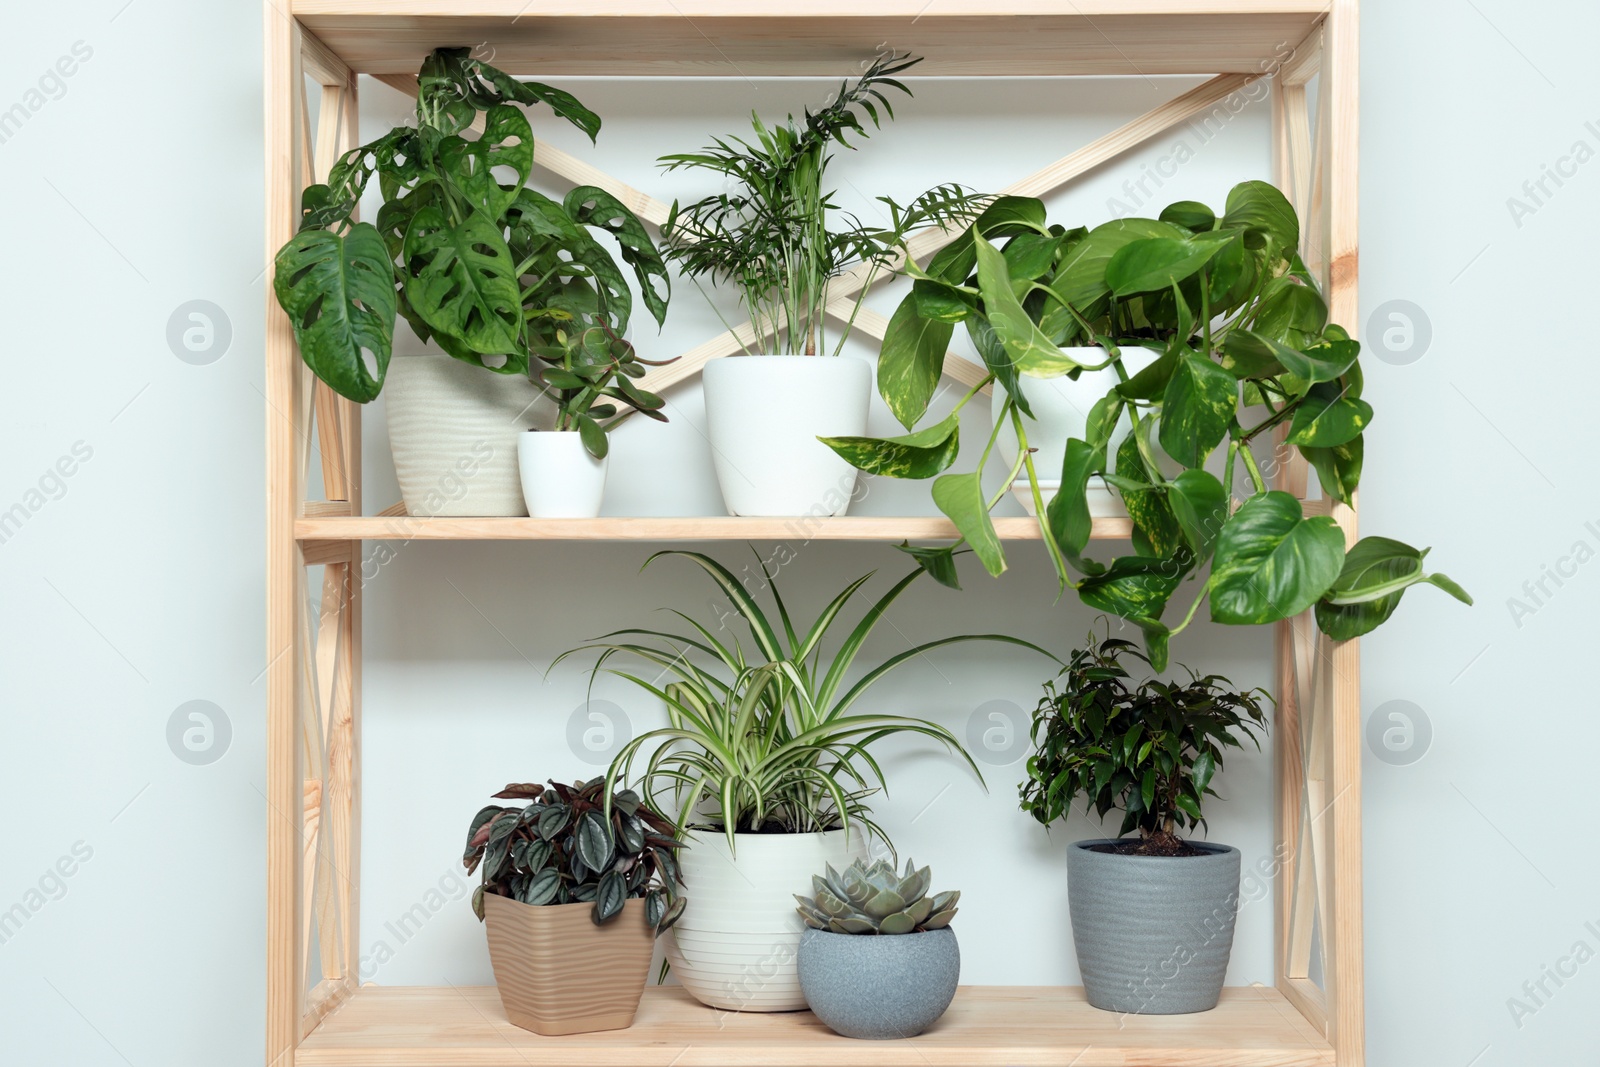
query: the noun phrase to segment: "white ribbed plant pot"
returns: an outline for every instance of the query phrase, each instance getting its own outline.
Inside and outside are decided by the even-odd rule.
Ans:
[[[702,373],[708,430],[716,474],[728,513],[746,516],[821,516],[845,514],[855,490],[857,471],[816,438],[820,436],[864,436],[872,384],[872,369],[863,361],[847,357],[763,356],[724,357],[707,363]]]
[[[520,516],[526,514],[517,461],[518,439],[529,429],[549,429],[554,423],[554,407],[523,375],[500,375],[439,353],[394,356],[389,365],[383,394],[395,471],[408,514],[418,516]]]
[[[609,457],[595,459],[583,445],[581,435],[575,432],[536,431],[522,433],[516,443],[521,486],[528,514],[535,518],[592,518],[599,515],[603,500]]]
[[[797,974],[797,952],[803,924],[796,910],[795,894],[810,894],[813,877],[831,863],[838,870],[867,855],[865,834],[853,828],[846,839],[845,831],[804,834],[737,834],[737,850],[731,851],[722,833],[689,831],[688,846],[679,853],[687,905],[683,915],[670,932],[664,947],[675,978],[700,1002],[720,1009],[763,1012],[801,1010],[806,1007]]]
[[[1030,449],[1034,449],[1034,463],[1042,498],[1047,505],[1060,486],[1061,465],[1069,438],[1084,438],[1089,411],[1118,380],[1112,368],[1083,373],[1076,381],[1063,377],[1047,379],[1023,376],[1020,386],[1034,417],[1023,416]],[[1112,490],[1098,476],[1091,478],[1086,495],[1092,517],[1126,516],[1126,511]],[[1018,460],[1019,439],[1008,421],[996,439],[997,450],[1007,469]],[[1155,361],[1159,354],[1132,346],[1122,351],[1123,366],[1131,376]],[[1062,348],[1063,353],[1084,365],[1105,362],[1106,351],[1094,346]],[[1012,484],[1012,494],[1031,516],[1037,511],[1025,473]],[[1114,429],[1108,452],[1108,466],[1115,472],[1115,452],[1131,426],[1125,414]],[[991,418],[999,418],[1006,391],[996,386],[991,403]]]

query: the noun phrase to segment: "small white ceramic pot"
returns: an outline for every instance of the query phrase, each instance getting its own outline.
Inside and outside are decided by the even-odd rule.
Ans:
[[[824,516],[845,514],[855,490],[857,471],[816,438],[820,436],[864,436],[873,379],[869,364],[849,357],[765,356],[717,358],[706,365],[702,373],[709,436],[715,470],[727,510],[734,516]]]
[[[674,975],[694,998],[712,1007],[743,1011],[791,1011],[807,1007],[797,971],[798,948],[804,925],[796,910],[795,894],[810,894],[813,877],[830,864],[840,870],[868,853],[864,834],[857,828],[847,834],[843,831],[801,834],[736,834],[737,849],[731,851],[722,832],[689,831],[688,846],[678,854],[687,901],[685,912],[667,936],[665,950]]]
[[[517,441],[529,429],[549,429],[554,423],[554,407],[525,376],[498,374],[439,353],[394,356],[389,365],[383,395],[389,437],[397,479],[409,515],[420,516],[518,516],[526,514],[518,473]]]
[[[524,432],[516,442],[521,489],[528,514],[535,518],[592,518],[598,516],[602,505],[609,458],[595,459],[584,446],[578,432]]]

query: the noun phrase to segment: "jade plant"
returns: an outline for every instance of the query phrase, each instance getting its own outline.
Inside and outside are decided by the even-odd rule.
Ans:
[[[528,800],[524,808],[490,805],[479,811],[470,824],[463,863],[469,874],[482,866],[482,882],[473,893],[472,906],[480,920],[484,918],[484,896],[490,893],[531,905],[592,903],[591,918],[599,926],[619,916],[629,898],[644,898],[644,921],[659,935],[679,919],[687,901],[676,891],[681,882],[675,851],[683,846],[675,837],[672,825],[629,790],[610,794],[602,777],[585,782],[507,785],[495,798]]]
[[[777,615],[771,617],[738,577],[717,561],[695,552],[665,551],[651,555],[645,566],[666,555],[687,559],[704,570],[731,608],[722,622],[742,622],[754,645],[747,648],[734,633],[721,636],[683,612],[673,612],[693,629],[693,634],[634,628],[617,631],[565,653],[557,661],[582,652],[598,652],[591,677],[610,672],[663,701],[669,724],[634,737],[617,753],[607,773],[607,782],[633,781],[661,810],[672,810],[679,830],[709,826],[726,834],[731,849],[738,833],[811,833],[857,826],[870,836],[885,837],[871,816],[869,798],[886,785],[873,748],[885,738],[919,736],[940,742],[983,779],[973,759],[945,726],[916,717],[855,710],[859,700],[887,674],[935,649],[969,640],[1006,643],[1050,655],[1036,644],[1000,634],[965,634],[931,640],[900,652],[855,678],[851,673],[863,645],[899,595],[923,573],[915,568],[877,599],[830,654],[824,642],[871,573],[852,581],[806,625],[798,626],[764,562],[760,573]]]
[[[659,419],[662,399],[632,384],[645,370],[623,338],[633,309],[633,295],[619,266],[590,230],[608,232],[637,280],[644,305],[659,324],[665,316],[670,284],[666,265],[639,219],[609,192],[579,185],[558,202],[527,187],[536,145],[523,105],[544,104],[594,139],[602,121],[569,93],[540,83],[518,81],[458,47],[431,52],[419,73],[415,125],[401,126],[339,157],[325,182],[305,189],[299,231],[275,255],[274,289],[308,367],[338,394],[365,404],[379,395],[390,360],[396,314],[404,317],[414,334],[460,360],[504,374],[524,374],[556,398],[564,420],[581,432],[591,452],[605,452],[601,421],[617,415],[616,404]],[[373,222],[354,220],[358,200],[375,175],[384,201]]]
[[[1128,641],[1091,634],[1088,645],[1075,651],[1057,681],[1048,682],[1033,717],[1031,737],[1037,751],[1027,760],[1027,778],[1019,787],[1021,809],[1046,826],[1063,820],[1079,797],[1101,820],[1115,808],[1123,813],[1118,836],[1139,831],[1138,845],[1129,851],[1147,855],[1190,854],[1178,831],[1204,826],[1203,798],[1216,795],[1210,784],[1223,765],[1224,750],[1242,747],[1241,737],[1257,744],[1268,723],[1263,703],[1272,700],[1263,689],[1235,692],[1226,677],[1189,672],[1186,680],[1169,682],[1153,678],[1135,682],[1124,665],[1124,657],[1149,667],[1149,659]]]
[[[813,875],[813,894],[809,897],[796,894],[797,910],[806,924],[815,929],[844,934],[905,934],[946,928],[958,910],[959,891],[948,891],[928,896],[932,876],[929,867],[917,868],[909,859],[902,875],[883,858],[868,866],[858,858],[841,873],[828,864],[825,875]]]
[[[965,224],[988,198],[949,184],[937,186],[903,207],[887,196],[877,198],[889,218],[887,226],[868,225],[837,206],[823,182],[835,145],[854,149],[848,137],[867,138],[863,115],[878,129],[882,115],[895,116],[886,90],[912,95],[910,89],[894,77],[922,60],[902,54],[881,55],[854,83],[843,83],[827,107],[769,126],[752,113],[754,141],[738,137],[717,138],[699,152],[668,155],[660,159],[666,171],[688,168],[719,174],[732,188],[680,208],[676,202],[662,232],[668,255],[688,278],[733,286],[755,329],[756,343],[771,337],[779,354],[812,355],[827,351],[826,311],[832,283],[849,269],[859,273],[855,302],[831,350],[839,355],[868,287],[880,273],[898,268],[899,246],[916,228]]]
[[[1388,620],[1408,586],[1427,582],[1470,605],[1470,596],[1447,576],[1424,572],[1423,551],[1384,537],[1366,537],[1347,550],[1344,532],[1330,513],[1306,514],[1295,495],[1271,488],[1254,448],[1277,433],[1316,470],[1326,498],[1352,504],[1363,462],[1363,435],[1374,414],[1363,393],[1358,342],[1329,320],[1327,305],[1299,256],[1300,224],[1289,202],[1270,184],[1251,180],[1232,189],[1222,215],[1195,201],[1172,204],[1156,218],[1119,218],[1090,229],[1048,223],[1042,201],[1001,197],[923,267],[907,263],[914,285],[896,311],[879,357],[878,389],[909,435],[895,438],[829,438],[824,441],[862,471],[901,478],[932,479],[932,498],[961,534],[956,545],[905,547],[941,583],[958,586],[954,557],[962,544],[995,576],[1008,564],[988,513],[1023,473],[1031,484],[1042,540],[1061,584],[1091,606],[1139,626],[1156,668],[1165,668],[1170,637],[1186,628],[1207,600],[1213,622],[1267,624],[1313,608],[1319,628],[1337,640],[1360,636]],[[1108,368],[1115,378],[1063,455],[1035,456],[1027,445],[1028,382]],[[934,396],[948,343],[957,324],[964,326],[988,372],[947,417],[916,430]],[[1087,493],[1097,476],[1115,490],[1132,520],[1132,552],[1106,561],[1086,554],[1092,528]],[[960,409],[988,384],[1004,391],[1004,402],[975,471],[945,474],[960,452]],[[996,488],[983,485],[984,464],[1006,424],[1022,445],[1014,467]],[[1130,375],[1122,357],[1134,345],[1155,353],[1154,363]],[[1175,622],[1165,617],[1170,600],[1191,580],[1199,585]],[[1062,483],[1048,502],[1038,488],[1040,466]],[[1097,354],[1086,364],[1062,346],[1092,346]]]

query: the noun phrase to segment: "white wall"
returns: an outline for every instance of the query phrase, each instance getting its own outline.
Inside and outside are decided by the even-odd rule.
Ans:
[[[0,83],[0,108],[31,104],[42,73],[81,41],[77,66],[0,145],[10,376],[0,462],[0,511],[22,502],[29,516],[0,546],[0,687],[4,699],[0,911],[21,902],[29,918],[0,943],[0,1020],[15,1063],[256,1064],[262,1047],[264,770],[259,17],[254,5],[114,1],[4,16],[13,59]],[[1581,836],[1586,812],[1578,755],[1593,748],[1592,699],[1567,665],[1585,659],[1599,579],[1575,559],[1600,549],[1600,518],[1584,453],[1597,375],[1585,345],[1596,173],[1588,164],[1534,203],[1520,188],[1583,143],[1600,151],[1595,76],[1582,51],[1600,19],[1588,6],[1445,5],[1393,0],[1366,12],[1364,32],[1362,307],[1409,300],[1431,324],[1431,345],[1412,363],[1380,359],[1367,322],[1369,394],[1377,407],[1362,505],[1364,530],[1437,546],[1432,560],[1479,596],[1473,611],[1424,590],[1364,647],[1365,709],[1411,700],[1432,724],[1425,757],[1407,765],[1378,744],[1366,761],[1368,1057],[1373,1065],[1573,1062],[1600,997],[1596,967],[1525,992],[1582,941],[1600,950],[1600,907],[1586,890],[1600,869]],[[451,903],[404,942],[385,927],[450,879],[464,819],[504,781],[589,773],[567,730],[585,688],[580,669],[544,670],[562,648],[671,604],[708,616],[706,585],[674,560],[637,575],[645,545],[406,545],[368,587],[363,938],[381,983],[488,981],[482,938],[464,904]],[[944,758],[912,745],[895,748],[882,816],[902,849],[965,893],[960,924],[970,982],[1072,982],[1061,846],[1096,829],[1081,818],[1048,837],[1014,808],[1020,764],[986,766],[988,793]],[[940,180],[994,189],[1182,90],[1185,80],[922,82],[894,125],[835,163],[845,202],[866,213],[880,192],[905,198]],[[655,173],[653,158],[817,99],[827,84],[727,82],[564,82],[607,119],[598,149],[544,119],[535,133],[662,197],[698,195],[698,177]],[[1015,545],[1011,573],[991,582],[968,566],[966,593],[917,585],[866,651],[868,661],[954,630],[1005,630],[1065,651],[1092,622],[1074,602],[1055,604],[1038,547]],[[1177,130],[1049,201],[1055,219],[1099,222],[1124,183],[1186,144],[1194,154],[1140,209],[1188,197],[1219,203],[1231,183],[1268,174],[1266,106],[1254,104],[1211,141]],[[716,510],[697,386],[671,393],[671,426],[631,425],[619,432],[609,512],[694,514]],[[1004,699],[1029,708],[1047,671],[1024,655],[971,645],[916,664],[876,691],[878,707],[930,716],[963,733],[981,704]],[[810,608],[867,568],[886,586],[906,565],[888,546],[811,544],[781,574],[792,599]],[[1268,849],[1268,757],[1230,762],[1211,832],[1257,860]],[[1203,626],[1179,640],[1174,657],[1250,685],[1267,682],[1267,636]],[[201,366],[177,357],[167,339],[169,318],[195,299],[218,306],[232,342]],[[168,723],[189,700],[213,701],[232,730],[203,765],[175,756]],[[634,334],[646,354],[680,351],[718,328],[695,291],[682,286],[660,343],[642,322]],[[1245,908],[1230,981],[1269,979],[1270,906]],[[368,506],[397,500],[378,402],[366,423]],[[927,511],[920,486],[874,483],[861,512]],[[365,92],[364,127],[375,134],[406,113],[400,97],[375,84]],[[609,683],[596,694],[622,706],[635,731],[653,723],[651,707]],[[1443,14],[1455,28],[1444,50],[1430,20]],[[1572,574],[1533,592],[1546,566]],[[741,566],[739,545],[709,550]]]

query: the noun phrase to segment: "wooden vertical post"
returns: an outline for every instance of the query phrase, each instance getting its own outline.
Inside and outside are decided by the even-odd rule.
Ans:
[[[296,23],[279,5],[268,0],[264,4],[265,249],[268,261],[265,351],[267,493],[266,510],[267,647],[266,696],[267,756],[267,905],[266,1062],[269,1067],[293,1067],[304,994],[299,920],[301,909],[301,791],[299,692],[301,671],[299,594],[304,570],[293,529],[304,495],[303,471],[298,459],[306,427],[299,424],[302,407],[301,376],[290,323],[275,302],[270,281],[271,256],[294,232],[299,177],[302,168],[300,118],[303,97],[299,35]]]
[[[341,773],[334,779],[334,793],[337,804],[334,816],[335,847],[344,866],[345,877],[341,884],[340,913],[342,917],[344,981],[352,992],[360,984],[360,873],[362,625],[361,542],[350,545],[341,647],[347,651],[342,684],[344,696],[342,721],[336,720],[332,745]],[[344,435],[344,455],[347,489],[352,515],[362,514],[361,404],[342,399],[339,406]],[[342,153],[360,145],[358,79],[354,72],[344,72],[343,111],[338,149]]]
[[[1361,770],[1362,758],[1359,642],[1331,643],[1330,685],[1332,802],[1331,914],[1322,917],[1337,965],[1329,978],[1330,1024],[1339,1067],[1361,1067],[1364,1063],[1364,992],[1362,895]],[[1327,233],[1325,245],[1330,316],[1356,336],[1360,331],[1357,289],[1358,265],[1359,0],[1332,0],[1326,23],[1323,60],[1319,80],[1319,134],[1326,150],[1321,160]],[[1333,511],[1351,545],[1358,536],[1356,508],[1339,506]]]

